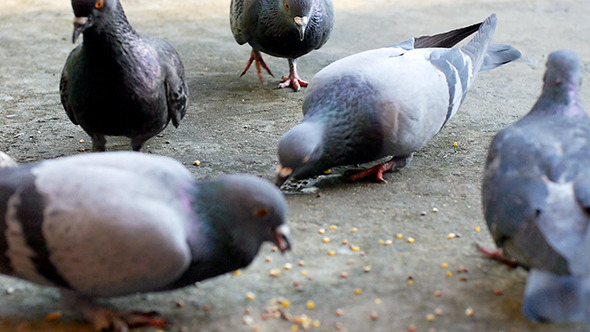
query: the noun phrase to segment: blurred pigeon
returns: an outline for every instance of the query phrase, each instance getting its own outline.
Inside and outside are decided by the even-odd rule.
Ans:
[[[414,38],[391,47],[362,52],[337,61],[322,69],[313,79],[304,97],[302,122],[287,133],[281,138],[278,149],[279,161],[277,182],[279,186],[290,177],[300,179],[319,174],[332,167],[365,163],[392,156],[388,162],[354,175],[349,179],[353,181],[371,174],[376,174],[377,180],[384,182],[382,172],[401,169],[409,163],[414,152],[426,145],[455,114],[479,71],[491,69],[520,57],[520,52],[507,45],[488,45],[495,31],[496,18],[494,14],[481,23],[437,35]],[[476,31],[476,35],[468,44],[460,48],[449,48]]]
[[[525,117],[499,132],[492,142],[487,160],[482,190],[483,209],[489,229],[498,247],[502,249],[505,257],[513,259],[519,264],[531,269],[524,296],[523,311],[528,319],[543,321],[590,321],[590,234],[588,227],[590,220],[590,119],[581,107],[578,94],[581,83],[580,60],[572,51],[560,50],[551,53],[548,59],[542,94],[530,112]]]
[[[81,313],[99,329],[111,327],[123,331],[127,324],[162,324],[164,319],[138,314],[122,314],[92,303],[93,298],[122,296],[135,293],[171,290],[250,265],[263,241],[272,241],[283,252],[290,248],[289,229],[285,223],[286,203],[280,191],[270,182],[248,175],[233,175],[202,182],[195,181],[185,167],[171,158],[130,152],[111,152],[98,154],[89,154],[0,169],[0,272],[40,284],[59,288],[67,305]]]
[[[230,10],[230,24],[235,40],[240,44],[249,43],[252,48],[251,57],[241,75],[245,74],[254,61],[259,78],[262,82],[260,65],[273,77],[272,73],[263,60],[260,52],[279,57],[288,58],[291,75],[283,78],[283,83],[279,84],[279,88],[291,86],[297,92],[301,86],[306,87],[308,82],[301,80],[297,73],[296,66],[297,58],[323,46],[327,42],[333,27],[333,9],[332,0],[232,0]]]
[[[145,141],[162,131],[171,119],[174,126],[178,126],[185,113],[188,102],[188,90],[184,76],[184,68],[179,56],[172,46],[162,40],[138,35],[129,24],[119,0],[71,0],[75,16],[73,42],[82,32],[84,41],[70,53],[63,70],[60,85],[61,100],[68,116],[73,123],[81,126],[92,138],[92,151],[104,151],[106,142],[104,135],[125,136],[130,137],[133,150],[139,151]]]

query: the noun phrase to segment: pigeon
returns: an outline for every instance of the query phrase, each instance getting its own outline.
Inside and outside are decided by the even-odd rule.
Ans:
[[[389,157],[388,162],[352,175],[348,180],[353,181],[372,174],[381,182],[385,182],[382,172],[402,169],[409,163],[414,152],[426,145],[456,113],[479,71],[491,69],[520,57],[520,52],[509,45],[489,45],[497,23],[496,15],[492,15],[483,22],[437,35],[414,38],[393,46],[359,53],[339,60],[329,65],[316,74],[305,94],[303,104],[304,119],[281,138],[278,147],[277,185],[281,186],[289,178],[302,179],[321,174],[332,167],[366,163]],[[477,31],[472,40],[461,48],[451,48],[457,43]]]
[[[80,34],[84,35],[83,42],[68,55],[62,74],[60,84],[61,102],[70,120],[75,124],[81,126],[92,139],[92,151],[105,151],[106,140],[105,135],[130,137],[133,150],[140,151],[145,141],[161,132],[171,120],[174,126],[178,127],[185,114],[188,102],[189,94],[182,62],[178,54],[172,46],[163,40],[139,35],[129,24],[119,0],[72,0],[72,5],[75,16],[74,22],[73,43]]]
[[[0,169],[0,273],[60,289],[64,304],[78,311],[99,330],[111,327],[124,332],[128,325],[145,324],[162,326],[164,319],[143,314],[124,314],[94,303],[92,299],[123,296],[131,294],[172,290],[245,267],[251,263],[263,242],[271,241],[283,252],[290,249],[289,228],[285,222],[286,204],[284,197],[272,182],[250,175],[230,175],[200,182],[196,181],[182,164],[171,158],[128,151],[85,154]]]
[[[0,151],[0,168],[17,166],[17,164],[15,160],[5,153]]]
[[[528,114],[514,124],[500,131],[492,141],[487,158],[482,188],[482,206],[489,230],[501,252],[492,252],[480,246],[482,251],[496,257],[500,254],[529,269],[523,304],[523,312],[528,319],[538,321],[577,321],[590,322],[590,231],[588,227],[590,220],[590,120],[580,104],[579,91],[581,83],[580,60],[574,52],[567,50],[559,50],[549,54],[541,96]]]
[[[247,43],[252,47],[251,57],[241,75],[243,76],[254,61],[259,78],[262,82],[261,66],[273,77],[272,73],[263,60],[260,51],[273,56],[287,58],[289,63],[290,73],[288,77],[284,77],[278,88],[291,87],[296,91],[308,86],[308,82],[299,78],[296,67],[297,59],[315,49],[321,48],[328,40],[333,27],[334,14],[332,0],[232,0],[230,7],[230,25],[235,39],[239,45]]]

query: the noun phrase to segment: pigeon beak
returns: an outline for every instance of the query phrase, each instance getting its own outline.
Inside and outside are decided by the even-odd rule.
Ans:
[[[292,173],[293,171],[292,169],[288,167],[284,167],[280,164],[279,164],[276,171],[277,175],[277,180],[276,178],[275,184],[280,188],[287,180]]]
[[[305,31],[309,21],[308,17],[305,16],[301,17],[297,16],[295,17],[294,18],[295,24],[297,25],[297,29],[299,33],[300,37],[300,41],[303,41],[305,36]]]
[[[75,43],[79,35],[84,32],[89,25],[88,24],[88,18],[86,17],[75,17],[73,22],[74,26],[73,36],[72,37],[72,42]]]
[[[274,229],[274,232],[275,242],[280,251],[283,253],[286,251],[291,249],[290,232],[289,228],[285,223]]]

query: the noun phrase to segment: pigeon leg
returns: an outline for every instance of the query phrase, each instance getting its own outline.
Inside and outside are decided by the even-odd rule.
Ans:
[[[396,171],[406,166],[411,161],[413,154],[409,156],[401,157],[394,157],[388,161],[384,163],[380,164],[368,169],[362,170],[354,170],[346,172],[347,180],[349,182],[354,182],[360,179],[371,175],[375,175],[376,180],[381,183],[388,183],[383,177],[384,172],[391,172]]]
[[[102,331],[125,332],[129,331],[129,328],[144,326],[164,327],[166,324],[166,320],[160,317],[155,313],[121,313],[107,307],[101,306],[82,296],[66,291],[62,291],[62,301],[65,307],[78,312],[83,315],[86,320],[92,323],[96,331]]]
[[[261,82],[263,82],[262,72],[261,71],[261,67],[265,69],[273,78],[274,76],[271,71],[263,60],[261,55],[259,51],[252,49],[251,55],[245,68],[241,74],[240,77],[244,75],[248,70],[253,62],[255,62],[255,66],[257,71],[258,76]]]
[[[135,138],[131,140],[131,143],[133,151],[140,152],[141,149],[146,140],[142,137],[143,138]]]
[[[106,140],[104,136],[96,134],[92,134],[91,136],[92,140],[92,152],[104,152],[106,149]]]
[[[518,264],[514,259],[510,259],[505,256],[504,255],[502,250],[500,249],[496,250],[492,250],[484,247],[478,244],[476,246],[478,250],[488,257],[501,263],[513,268],[517,268]]]
[[[283,88],[291,86],[294,91],[299,91],[301,87],[307,87],[309,83],[300,79],[297,73],[296,67],[296,63],[297,59],[292,59],[288,58],[289,63],[290,71],[289,77],[283,77],[282,81],[284,82],[278,85],[278,88]]]

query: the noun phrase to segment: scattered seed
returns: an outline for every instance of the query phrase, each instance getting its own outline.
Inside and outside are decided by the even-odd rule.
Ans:
[[[62,314],[60,313],[62,312],[56,311],[58,312],[53,312],[46,315],[45,320],[46,321],[50,322],[54,322],[60,320]]]
[[[465,311],[465,315],[469,317],[473,316],[474,312],[472,308],[470,307],[468,307]]]
[[[322,196],[321,193],[317,193],[316,198],[320,198]]]
[[[326,171],[325,169],[324,174],[328,175],[331,174],[331,170],[329,169],[327,170]]]
[[[413,279],[408,279],[407,281],[407,285],[412,286],[414,282]]]
[[[284,270],[288,270],[287,271],[292,269],[292,264],[290,263],[286,263],[283,267]]]
[[[313,320],[312,325],[313,327],[318,328],[321,326],[321,322],[318,320]]]
[[[408,327],[408,331],[411,332],[415,332],[417,328],[416,327],[415,325],[409,325]]]
[[[357,252],[361,249],[360,248],[359,246],[351,245],[350,248],[353,252]]]
[[[309,275],[308,274],[307,270],[302,270],[301,273],[301,275],[305,277],[305,276]]]
[[[360,256],[366,256],[366,252],[364,251],[363,250],[360,254]]]
[[[7,287],[5,290],[6,294],[9,295],[13,294],[15,292],[15,288],[11,287]]]
[[[348,276],[346,272],[342,272],[340,275],[340,278],[347,278]]]
[[[349,259],[351,260],[348,260],[347,264],[350,265],[351,265],[355,264],[355,260],[353,259]]]
[[[434,294],[436,298],[437,297],[441,297],[442,296],[442,292],[440,290],[436,290]]]
[[[244,314],[250,314],[252,312],[252,308],[251,306],[247,306],[244,311]]]
[[[396,233],[396,238],[401,240],[403,237],[404,236],[400,233],[398,233],[397,235]]]
[[[463,282],[466,282],[467,280],[467,278],[465,277],[460,277],[460,279],[459,280]]]
[[[494,290],[494,294],[498,296],[503,295],[503,293],[501,289],[497,288],[495,289]]]
[[[391,246],[393,243],[393,241],[391,240],[386,240],[385,243],[386,246]]]
[[[441,308],[435,308],[434,311],[435,315],[440,316],[444,315],[443,314],[443,312]]]
[[[331,250],[327,250],[329,251],[327,252],[329,256],[334,256],[336,254],[335,251]]]
[[[433,208],[432,209],[432,213],[437,213],[440,211],[435,207]]]
[[[270,276],[272,277],[276,277],[280,276],[281,271],[280,270],[275,268],[276,269],[271,269],[269,273]]]
[[[379,245],[383,245],[384,244],[384,240],[380,239],[379,238],[378,243]]]
[[[267,256],[266,255],[265,260],[267,263],[272,261],[272,258],[269,256]]]
[[[320,234],[324,234],[326,232],[325,229],[322,228],[318,230],[319,235]]]
[[[284,308],[286,308],[290,307],[291,303],[289,300],[282,300],[281,303]]]
[[[415,239],[412,237],[408,237],[407,242],[411,244],[415,242]]]
[[[376,312],[372,312],[370,316],[372,320],[377,320],[378,318],[378,314]]]
[[[358,288],[354,290],[354,294],[356,295],[360,295],[362,292],[361,288]]]
[[[236,276],[240,276],[242,274],[242,270],[240,269],[233,271],[233,274]]]
[[[421,211],[420,214],[420,216],[426,216],[427,212],[425,211]]]
[[[430,328],[429,327],[428,332],[436,332],[436,329],[434,328]]]
[[[79,142],[80,144],[81,142],[81,144],[85,142],[84,139],[80,139]]]
[[[250,325],[254,323],[254,321],[253,317],[249,315],[245,315],[242,320],[245,325]]]
[[[279,249],[275,246],[273,247],[272,247],[271,251],[273,252],[277,252],[278,250]]]
[[[348,245],[349,244],[348,240],[344,239],[341,243],[343,245]]]
[[[79,149],[79,152],[83,152],[82,153],[86,151],[84,150],[86,149],[83,148]]]
[[[375,301],[376,304],[381,304],[382,302],[382,300],[380,298],[376,298]]]
[[[328,243],[330,242],[330,238],[328,237],[323,237],[322,240],[323,243]]]
[[[343,314],[343,310],[339,308],[335,311],[336,316],[342,316]]]
[[[367,273],[371,271],[371,266],[365,266],[363,270],[366,274]]]
[[[209,305],[204,305],[203,308],[204,311],[207,312],[211,310],[211,306]]]
[[[447,235],[447,239],[452,239],[456,237],[456,234],[454,233],[450,233]]]
[[[304,260],[299,260],[298,262],[298,266],[303,267],[305,264]]]
[[[431,313],[427,314],[426,317],[427,321],[431,322],[435,320],[435,315]]]
[[[298,281],[294,281],[293,286],[296,287],[300,286],[300,282]]]
[[[466,273],[468,272],[467,268],[463,267],[465,266],[459,265],[457,268],[457,273]]]
[[[336,323],[335,324],[335,329],[340,330],[343,328],[343,324],[339,322],[338,322]]]
[[[176,305],[178,305],[176,306],[180,308],[184,307],[185,303],[183,300],[179,300],[180,301],[177,301]]]
[[[450,271],[447,271],[446,276],[448,277],[452,277],[453,275],[454,274]]]
[[[329,226],[330,230],[336,230],[337,228],[337,226],[335,225],[331,225]]]
[[[458,142],[453,142],[453,147],[457,147],[458,146]]]
[[[442,263],[441,264],[441,268],[445,269],[448,268],[448,263],[444,262]]]
[[[195,160],[193,163],[193,165],[198,166],[202,163],[198,160]]]
[[[297,325],[292,325],[290,329],[292,332],[296,332],[299,331],[299,326]]]
[[[357,227],[353,227],[351,230],[352,233],[354,233],[358,232],[358,228]]]
[[[475,229],[476,232],[480,232],[481,231],[481,227],[480,226],[476,226]]]
[[[246,295],[246,299],[249,301],[255,300],[256,297],[254,293],[250,292],[247,292]]]
[[[306,304],[307,309],[310,309],[311,310],[315,308],[315,304],[312,300],[308,300]]]

